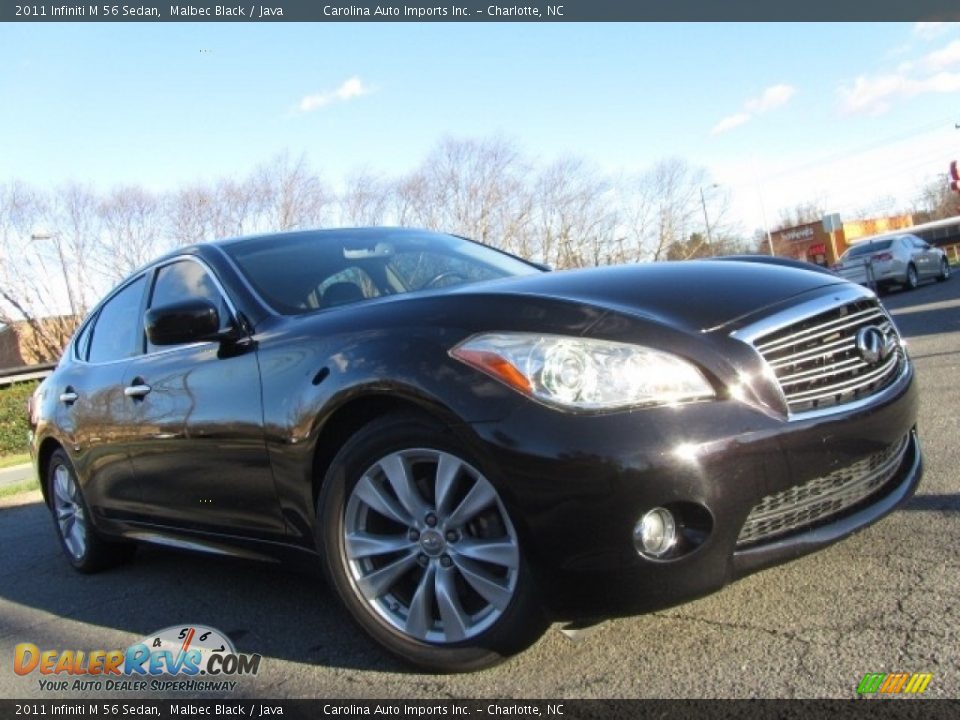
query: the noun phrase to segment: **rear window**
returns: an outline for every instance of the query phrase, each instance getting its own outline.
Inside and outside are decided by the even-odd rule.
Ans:
[[[876,241],[865,243],[852,247],[844,254],[843,259],[849,259],[862,256],[876,252],[884,251],[890,249],[894,239],[887,239],[889,240]]]

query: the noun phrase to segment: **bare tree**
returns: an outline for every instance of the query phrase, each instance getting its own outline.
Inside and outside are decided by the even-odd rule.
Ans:
[[[825,198],[819,197],[800,202],[792,207],[780,209],[778,222],[771,232],[783,229],[820,221],[826,213],[827,202]]]
[[[648,173],[628,175],[620,175],[613,182],[613,195],[618,221],[618,227],[613,250],[612,261],[617,263],[638,262],[650,259],[651,238],[656,234],[657,214],[656,190]]]
[[[417,170],[399,181],[396,188],[396,213],[400,220],[433,229],[441,229],[466,235],[485,243],[509,250],[521,246],[531,212],[531,200],[526,180],[530,166],[512,144],[500,138],[484,140],[461,140],[448,138],[442,141]]]
[[[660,161],[643,174],[622,180],[623,188],[620,193],[622,226],[628,235],[624,245],[624,260],[666,260],[668,248],[676,244],[683,244],[696,232],[707,242],[705,222],[701,202],[701,191],[707,207],[711,233],[720,236],[726,233],[727,195],[724,191],[715,189],[704,169],[693,166],[679,158],[670,158]]]
[[[537,176],[534,186],[532,208],[532,221],[517,251],[525,257],[535,258],[558,268],[579,267],[609,263],[616,250],[615,244],[617,217],[610,198],[611,188],[609,182],[587,168],[583,160],[568,158],[549,165]]]
[[[348,177],[343,193],[339,196],[339,217],[342,224],[356,226],[370,226],[383,225],[387,220],[393,193],[393,188],[389,182],[371,172],[358,172]]]
[[[99,197],[91,186],[72,183],[58,188],[48,204],[49,227],[53,231],[52,241],[60,244],[57,248],[64,270],[64,278],[71,301],[71,313],[81,319],[99,295],[101,274],[97,262],[97,251],[103,240],[103,230],[99,212]]]
[[[162,231],[162,204],[156,196],[137,186],[127,186],[114,189],[100,202],[99,215],[103,225],[104,237],[100,249],[101,265],[112,282],[118,281],[153,258],[160,250],[168,248],[171,243],[165,240]]]
[[[960,214],[960,195],[950,189],[950,180],[948,175],[944,174],[935,177],[923,185],[913,203],[914,220],[919,223],[928,222],[955,216]]]
[[[57,359],[79,318],[67,310],[70,300],[69,284],[64,286],[62,278],[68,275],[63,248],[63,238],[48,234],[35,241],[34,231],[40,227],[49,210],[44,199],[38,192],[19,182],[14,182],[7,186],[0,186],[0,291],[0,324],[11,327],[16,333],[27,362],[41,362]]]
[[[237,236],[256,230],[258,203],[254,178],[237,181],[224,178],[213,185],[196,185],[179,190],[167,196],[164,201],[168,233],[176,246],[195,244],[226,237]]]
[[[288,153],[282,153],[269,162],[259,167],[252,177],[250,188],[255,199],[255,209],[258,216],[257,229],[286,230],[323,226],[334,198],[319,176],[310,169],[305,154],[292,159]]]
[[[851,219],[864,220],[885,216],[892,216],[900,213],[899,203],[893,195],[884,195],[875,198],[871,201],[862,205],[850,214]]]
[[[213,223],[212,218],[217,210],[217,198],[210,188],[200,185],[180,189],[166,198],[164,203],[169,235],[175,244],[180,247],[202,242],[211,236]]]

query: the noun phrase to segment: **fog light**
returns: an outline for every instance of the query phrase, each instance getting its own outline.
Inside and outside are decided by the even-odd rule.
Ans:
[[[669,551],[677,541],[676,526],[672,513],[666,509],[658,507],[651,510],[644,515],[636,525],[634,529],[634,543],[638,552],[655,557],[660,557]]]

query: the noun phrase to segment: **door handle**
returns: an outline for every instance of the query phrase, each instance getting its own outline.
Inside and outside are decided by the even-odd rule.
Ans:
[[[64,390],[59,396],[59,401],[67,405],[71,405],[78,399],[78,395],[71,386],[67,386]]]
[[[140,399],[147,395],[151,391],[151,387],[141,382],[133,384],[125,388],[124,391],[125,396],[136,399]]]

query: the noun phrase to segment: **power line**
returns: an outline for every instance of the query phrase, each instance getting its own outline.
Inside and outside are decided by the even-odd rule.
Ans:
[[[894,144],[903,140],[911,138],[952,121],[955,116],[951,115],[914,128],[906,132],[884,138],[855,148],[848,151],[835,153],[791,167],[785,168],[760,177],[760,181],[766,181],[811,169],[861,154],[868,151]]]

